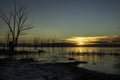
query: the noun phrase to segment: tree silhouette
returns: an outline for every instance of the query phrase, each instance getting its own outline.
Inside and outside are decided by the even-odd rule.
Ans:
[[[7,45],[7,49],[9,49],[9,46],[8,45],[11,39],[10,38],[10,32],[8,30],[5,35],[6,45]]]
[[[28,15],[30,12],[25,6],[19,3],[17,3],[15,2],[13,6],[13,8],[9,9],[7,13],[4,13],[1,9],[0,11],[0,15],[2,19],[8,27],[10,32],[10,40],[11,38],[10,42],[14,45],[12,46],[10,46],[13,51],[16,46],[17,46],[19,37],[22,32],[29,29],[33,28],[34,27],[30,25],[32,24],[26,24],[26,22],[28,19]]]

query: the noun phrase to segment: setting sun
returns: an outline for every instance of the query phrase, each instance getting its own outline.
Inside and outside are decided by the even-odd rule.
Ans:
[[[84,45],[85,44],[84,40],[85,42],[84,38],[80,37],[76,37],[76,41],[78,42],[78,45]]]
[[[72,42],[78,45],[84,45],[86,40],[84,39],[86,38],[80,37],[74,37],[66,40],[69,42]]]
[[[85,43],[85,39],[82,37],[74,37],[73,40],[77,42],[77,45],[84,45]]]

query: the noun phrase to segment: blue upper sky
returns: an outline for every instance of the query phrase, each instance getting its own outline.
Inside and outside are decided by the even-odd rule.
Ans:
[[[31,12],[29,15],[29,21],[35,23],[32,25],[35,27],[31,30],[26,32],[26,34],[34,36],[51,37],[55,36],[58,38],[66,38],[76,36],[93,36],[116,35],[120,35],[120,0],[18,0],[20,1],[25,5],[26,5]],[[0,8],[5,9],[7,9],[12,6],[14,0],[0,0]],[[5,31],[7,31],[7,28],[5,24],[0,20],[0,34],[4,34]]]

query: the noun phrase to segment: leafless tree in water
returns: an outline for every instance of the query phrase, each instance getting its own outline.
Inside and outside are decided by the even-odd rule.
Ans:
[[[20,34],[26,30],[28,30],[34,27],[30,25],[33,25],[31,24],[26,24],[28,19],[28,15],[30,12],[25,6],[19,3],[17,3],[15,2],[13,6],[14,7],[10,9],[6,12],[2,12],[4,11],[0,10],[0,16],[1,18],[5,23],[8,27],[10,32],[11,33],[7,35],[10,36],[11,36],[11,41],[10,42],[14,45],[9,47],[11,47],[11,50],[13,50],[13,52],[18,43],[18,41]]]
[[[10,31],[7,31],[5,35],[6,45],[7,45],[7,49],[9,49],[8,45],[11,40],[11,38]]]

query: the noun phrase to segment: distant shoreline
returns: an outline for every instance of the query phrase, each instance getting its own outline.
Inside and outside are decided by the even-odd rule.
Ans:
[[[81,45],[77,45],[73,43],[46,43],[34,45],[35,44],[26,44],[28,43],[22,44],[23,43],[19,44],[18,42],[18,47],[120,47],[120,44],[95,44]],[[0,47],[5,47],[7,45],[4,43],[0,43]]]

